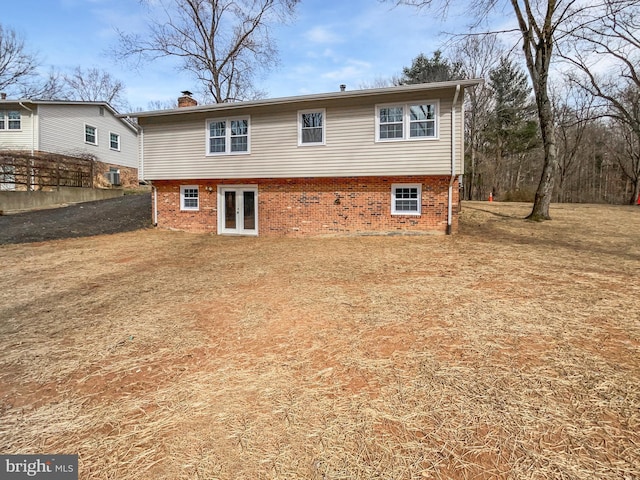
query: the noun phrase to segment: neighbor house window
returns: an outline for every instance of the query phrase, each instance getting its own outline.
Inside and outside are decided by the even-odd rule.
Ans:
[[[120,149],[120,137],[119,135],[114,133],[110,133],[110,149],[119,151]]]
[[[21,116],[19,111],[0,111],[0,130],[21,130]]]
[[[198,186],[180,186],[180,200],[181,210],[199,210],[199,191]]]
[[[298,133],[299,145],[323,145],[325,142],[325,109],[299,112],[298,117],[298,125],[299,129]]]
[[[208,137],[207,154],[212,155],[249,153],[250,147],[250,142],[249,138],[250,132],[250,118],[244,118],[214,119],[207,121],[207,133]]]
[[[85,125],[85,142],[91,144],[96,145],[98,144],[97,137],[97,128],[89,125]]]
[[[396,105],[383,105],[377,107],[376,118],[376,141],[411,140],[437,138],[437,102],[417,102],[408,104]]]
[[[392,205],[391,212],[394,215],[421,215],[421,184],[393,184],[391,198]]]

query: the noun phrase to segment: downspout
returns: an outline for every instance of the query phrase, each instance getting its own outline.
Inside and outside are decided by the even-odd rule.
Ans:
[[[453,186],[456,177],[455,173],[456,157],[456,123],[455,110],[458,97],[460,90],[460,84],[457,84],[452,104],[451,113],[451,176],[448,189],[448,207],[447,222],[446,235],[452,235],[453,198]]]
[[[157,190],[156,186],[152,184],[153,198],[153,226],[157,226],[158,222],[158,218],[157,197]]]
[[[139,167],[139,179],[146,183],[147,182],[144,178],[144,130],[142,126],[138,124],[140,135]],[[153,195],[153,226],[157,226],[158,222],[158,215],[157,198],[158,198],[156,185],[155,187],[152,182],[148,182],[151,183]]]
[[[31,122],[32,123],[31,127],[32,131],[31,152],[32,157],[35,155],[35,116],[33,110],[27,107],[20,101],[17,103],[23,108],[30,112]],[[32,166],[30,176],[30,183],[28,186],[28,190],[31,191],[32,189],[34,179],[33,176],[33,172],[34,164],[32,159],[31,162]]]

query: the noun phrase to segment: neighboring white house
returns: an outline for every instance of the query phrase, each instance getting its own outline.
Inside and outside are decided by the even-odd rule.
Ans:
[[[112,180],[119,178],[121,184],[138,184],[138,132],[136,127],[126,119],[118,117],[118,113],[106,102],[58,101],[21,99],[0,98],[0,151],[20,151],[32,154],[49,153],[81,157],[91,157],[99,162],[96,171],[102,179],[108,178]],[[110,176],[109,171],[119,175]]]
[[[213,105],[194,105],[176,109],[135,113],[141,132],[141,176],[154,186],[154,223],[161,227],[224,234],[290,236],[383,231],[453,231],[457,228],[458,184],[464,165],[463,90],[479,84],[482,80],[470,79],[457,81],[349,91]]]

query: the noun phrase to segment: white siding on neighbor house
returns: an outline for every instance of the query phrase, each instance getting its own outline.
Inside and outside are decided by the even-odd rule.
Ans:
[[[33,113],[21,107],[17,104],[7,104],[0,104],[0,111],[13,111],[18,110],[21,114],[21,130],[0,130],[0,150],[4,149],[11,150],[20,150],[31,151],[34,139],[33,124]]]
[[[39,126],[39,150],[47,152],[81,156],[87,154],[94,155],[96,159],[102,162],[129,167],[138,168],[138,151],[137,136],[135,132],[112,114],[107,107],[103,107],[103,115],[99,114],[101,106],[92,104],[83,105],[73,104],[39,104],[38,109],[40,119]],[[94,145],[85,142],[85,125],[89,125],[97,128],[98,144]],[[110,148],[110,132],[120,135],[120,151],[115,151]]]
[[[229,116],[250,116],[250,154],[206,156],[207,141],[206,122],[208,118],[225,117],[225,113],[188,113],[163,117],[149,117],[140,119],[143,129],[144,177],[149,180],[219,178],[272,178],[332,176],[446,175],[451,173],[451,108],[454,92],[453,88],[438,96],[431,92],[416,92],[395,97],[353,99],[343,102],[340,98],[312,103],[256,107],[233,111]],[[411,102],[438,100],[438,139],[376,142],[376,105]],[[298,110],[326,109],[326,145],[298,146]],[[456,116],[456,174],[462,174],[463,142],[461,95],[458,100]]]

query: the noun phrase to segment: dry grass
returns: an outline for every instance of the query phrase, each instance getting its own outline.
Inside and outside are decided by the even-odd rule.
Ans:
[[[465,205],[459,236],[363,237],[311,239],[228,238],[149,230],[110,236],[0,247],[0,453],[79,453],[82,479],[484,479],[640,479],[640,208],[554,205],[552,222],[537,224],[522,221],[527,205],[470,203]]]

